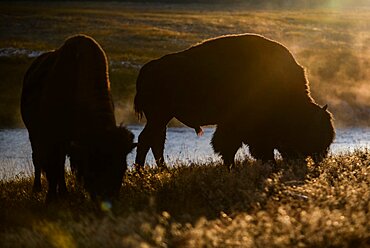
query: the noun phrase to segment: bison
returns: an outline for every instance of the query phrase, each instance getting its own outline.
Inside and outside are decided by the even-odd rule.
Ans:
[[[70,155],[71,167],[76,170],[92,198],[101,197],[101,198],[112,197],[120,188],[123,176],[127,168],[126,156],[134,147],[133,134],[124,127],[117,127],[114,112],[114,107],[111,95],[107,61],[105,53],[99,44],[92,38],[84,35],[76,35],[66,40],[62,46],[54,51],[47,52],[36,58],[27,71],[24,77],[21,100],[21,112],[24,123],[28,130],[32,151],[32,157],[35,170],[34,190],[38,192],[41,188],[40,176],[42,169],[45,173],[48,183],[47,201],[52,200],[67,191],[64,176],[65,156]]]
[[[163,154],[167,123],[174,117],[200,134],[202,125],[218,125],[211,142],[215,152],[221,155],[225,165],[234,165],[234,155],[244,142],[248,145],[252,156],[263,161],[274,161],[274,149],[278,150],[284,158],[301,158],[310,156],[317,161],[326,156],[335,135],[332,116],[327,110],[327,106],[319,107],[310,95],[309,86],[303,67],[298,63],[288,49],[280,43],[256,34],[243,34],[223,36],[204,41],[183,51],[167,55],[147,63],[141,69],[137,78],[134,108],[140,119],[144,114],[148,122],[140,135],[137,149],[136,164],[143,166],[147,152],[151,149],[158,164],[164,163]]]

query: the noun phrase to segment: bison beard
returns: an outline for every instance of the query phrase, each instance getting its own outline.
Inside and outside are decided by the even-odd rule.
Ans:
[[[59,49],[40,55],[32,64],[26,73],[24,78],[21,101],[21,111],[23,120],[28,130],[32,149],[32,155],[35,172],[34,191],[39,191],[41,187],[40,177],[41,169],[45,171],[48,183],[47,201],[54,199],[59,195],[66,192],[66,188],[64,176],[64,166],[66,155],[70,156],[72,170],[75,170],[84,183],[85,187],[92,197],[111,197],[120,189],[123,175],[127,167],[126,156],[133,148],[133,134],[125,128],[116,126],[113,103],[111,97],[107,61],[104,51],[97,42],[90,37],[82,35],[77,35],[66,40]]]
[[[135,110],[139,117],[145,115],[147,122],[139,137],[136,164],[143,166],[147,152],[151,149],[158,164],[162,164],[164,160],[163,153],[167,123],[174,117],[186,125],[193,128],[198,132],[203,125],[218,125],[212,140],[214,151],[220,154],[226,165],[234,165],[234,155],[244,142],[248,145],[252,156],[265,161],[274,159],[273,149],[278,149],[284,158],[302,158],[311,156],[318,161],[326,155],[335,135],[331,115],[325,108],[317,105],[311,97],[304,69],[298,64],[288,49],[279,43],[255,34],[225,36],[209,40],[178,53],[170,54],[149,62],[141,68],[136,85]]]

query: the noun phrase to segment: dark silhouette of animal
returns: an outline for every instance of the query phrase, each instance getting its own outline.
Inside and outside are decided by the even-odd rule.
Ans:
[[[111,95],[106,54],[98,43],[90,37],[82,35],[78,35],[67,39],[59,49],[45,53],[36,58],[27,71],[24,78],[21,100],[21,112],[23,120],[28,130],[32,149],[32,155],[35,172],[34,191],[42,190],[40,180],[41,170],[45,171],[48,184],[47,202],[66,192],[66,186],[64,176],[65,157],[69,154],[72,169],[77,171],[87,190],[93,198],[99,197],[104,198],[111,197],[119,191],[124,173],[127,168],[126,156],[133,148],[133,134],[125,128],[116,126],[113,103]]]
[[[135,110],[141,118],[145,114],[147,122],[139,137],[136,160],[137,165],[143,165],[150,147],[158,164],[163,163],[163,154],[167,123],[174,117],[186,125],[193,128],[199,133],[203,125],[218,124],[212,139],[212,145],[216,153],[220,154],[225,164],[231,166],[234,162],[234,155],[244,142],[248,145],[252,156],[265,161],[274,160],[273,149],[278,149],[283,158],[299,158],[311,156],[318,161],[326,155],[335,135],[333,127],[331,114],[326,110],[327,106],[319,107],[311,97],[304,69],[300,66],[287,48],[277,42],[255,34],[225,36],[212,39],[180,52],[169,54],[145,64],[141,69],[136,83]]]

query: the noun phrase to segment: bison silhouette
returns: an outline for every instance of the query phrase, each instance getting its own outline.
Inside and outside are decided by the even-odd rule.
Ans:
[[[147,152],[151,148],[158,165],[164,162],[163,154],[167,123],[174,117],[186,125],[195,129],[197,133],[201,133],[201,126],[218,124],[212,139],[213,150],[220,155],[226,165],[234,165],[234,155],[244,142],[248,145],[252,156],[265,161],[274,160],[274,149],[278,149],[283,158],[301,158],[309,156],[318,161],[326,156],[335,135],[332,116],[327,110],[327,106],[321,107],[316,104],[310,95],[308,82],[303,67],[299,65],[289,50],[280,43],[255,34],[244,34],[224,36],[208,40],[180,52],[169,54],[145,64],[141,69],[136,83],[135,110],[141,118],[145,114],[147,122],[139,137],[136,160],[137,165],[143,165]]]
[[[65,156],[70,155],[71,166],[77,173],[84,183],[85,187],[93,198],[99,197],[104,198],[113,196],[120,188],[123,176],[127,167],[126,156],[133,148],[133,134],[124,127],[117,127],[114,112],[114,107],[111,95],[107,61],[106,55],[100,45],[93,38],[83,35],[79,35],[68,38],[59,49],[42,54],[31,64],[24,77],[21,101],[21,112],[23,120],[28,130],[32,149],[32,155],[35,172],[34,190],[38,192],[41,188],[40,174],[42,169],[45,173],[48,183],[48,191],[46,201],[51,200],[66,192],[66,186],[64,176]]]

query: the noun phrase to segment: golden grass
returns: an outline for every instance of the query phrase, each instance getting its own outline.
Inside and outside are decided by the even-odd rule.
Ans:
[[[230,173],[220,164],[195,164],[188,166],[177,164],[167,171],[147,167],[141,176],[132,171],[127,172],[119,199],[115,202],[112,213],[101,213],[88,199],[84,191],[77,186],[69,174],[67,182],[71,196],[55,204],[44,206],[43,201],[45,192],[35,196],[30,195],[31,179],[19,179],[8,182],[0,181],[0,242],[3,247],[54,247],[367,247],[370,243],[370,176],[370,154],[368,149],[347,154],[331,156],[318,165],[309,160],[307,166],[278,161],[280,172],[273,173],[270,165],[248,160],[238,164],[236,170]]]

